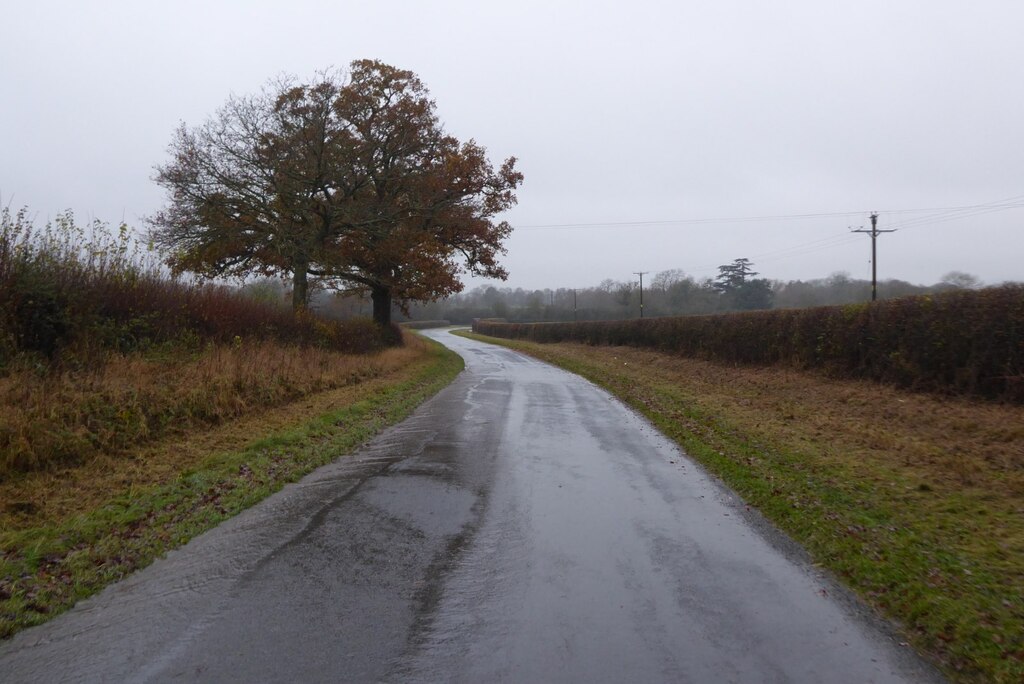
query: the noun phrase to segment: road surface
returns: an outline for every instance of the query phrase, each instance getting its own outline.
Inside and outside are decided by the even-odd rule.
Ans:
[[[871,682],[934,681],[934,673],[808,564],[799,550],[735,499],[641,418],[589,382],[508,350],[434,331],[429,333],[466,357],[466,372],[405,422],[387,431],[354,456],[342,458],[48,623],[0,645],[0,680],[6,682],[109,681],[292,682]]]

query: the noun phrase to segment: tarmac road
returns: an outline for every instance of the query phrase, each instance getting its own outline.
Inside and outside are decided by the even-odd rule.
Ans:
[[[327,466],[49,623],[0,644],[0,680],[5,682],[112,681],[290,682],[390,681],[437,682],[873,682],[936,681],[936,675],[855,602],[811,567],[799,549],[746,508],[642,419],[590,383],[514,352],[434,331],[429,334],[464,355],[468,368],[454,383],[358,453]]]

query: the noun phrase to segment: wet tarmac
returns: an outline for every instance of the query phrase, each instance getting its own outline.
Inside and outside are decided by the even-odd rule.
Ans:
[[[878,682],[937,681],[935,673],[895,639],[887,628],[809,564],[799,549],[750,511],[642,419],[590,383],[514,352],[434,331],[428,333],[464,355],[467,368],[454,383],[358,453],[327,466],[56,619],[0,644],[0,682],[191,682]]]

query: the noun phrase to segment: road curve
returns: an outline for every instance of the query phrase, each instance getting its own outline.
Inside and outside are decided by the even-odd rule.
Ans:
[[[466,358],[466,372],[406,421],[382,434],[358,453],[327,466],[43,626],[27,630],[0,645],[0,680],[6,682],[68,681],[333,682],[881,682],[936,681],[936,675],[809,564],[795,547],[736,500],[641,418],[589,382],[517,353],[435,331],[430,334]]]

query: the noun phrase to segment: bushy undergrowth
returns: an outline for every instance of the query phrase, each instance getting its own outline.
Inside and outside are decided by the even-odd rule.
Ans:
[[[232,345],[214,345],[199,353],[157,358],[137,353],[112,356],[101,366],[43,374],[27,369],[13,370],[0,379],[0,481],[11,474],[85,463],[99,454],[115,454],[174,432],[221,423],[245,414],[294,401],[310,393],[325,391],[386,375],[409,363],[418,352],[407,347],[390,349],[372,356],[343,354],[316,347],[301,348],[273,341],[255,341]]]
[[[128,352],[170,343],[196,346],[255,339],[316,346],[349,353],[368,353],[396,343],[401,339],[396,328],[380,329],[369,320],[328,321],[307,315],[297,316],[284,307],[256,301],[228,288],[170,278],[156,264],[132,248],[126,225],[113,235],[98,221],[82,229],[69,211],[41,229],[35,228],[24,210],[13,215],[5,208],[0,215],[0,370],[21,354],[29,354],[49,362],[88,364],[109,351]]]
[[[959,291],[855,305],[700,316],[617,321],[520,324],[477,321],[473,330],[485,335],[542,342],[579,342],[594,345],[621,345],[651,348],[698,358],[744,364],[787,364],[802,368],[816,368],[840,376],[873,379],[919,390],[982,396],[1024,402],[1024,286],[1007,286],[976,291]]]
[[[134,246],[126,226],[113,233],[97,221],[83,229],[69,212],[37,230],[24,211],[14,214],[4,209],[0,215],[0,479],[19,472],[80,464],[101,453],[116,454],[172,431],[210,424],[384,373],[403,363],[389,348],[402,341],[398,327],[380,328],[370,320],[335,321],[294,313],[284,306],[252,298],[234,289],[169,278],[156,261]]]

